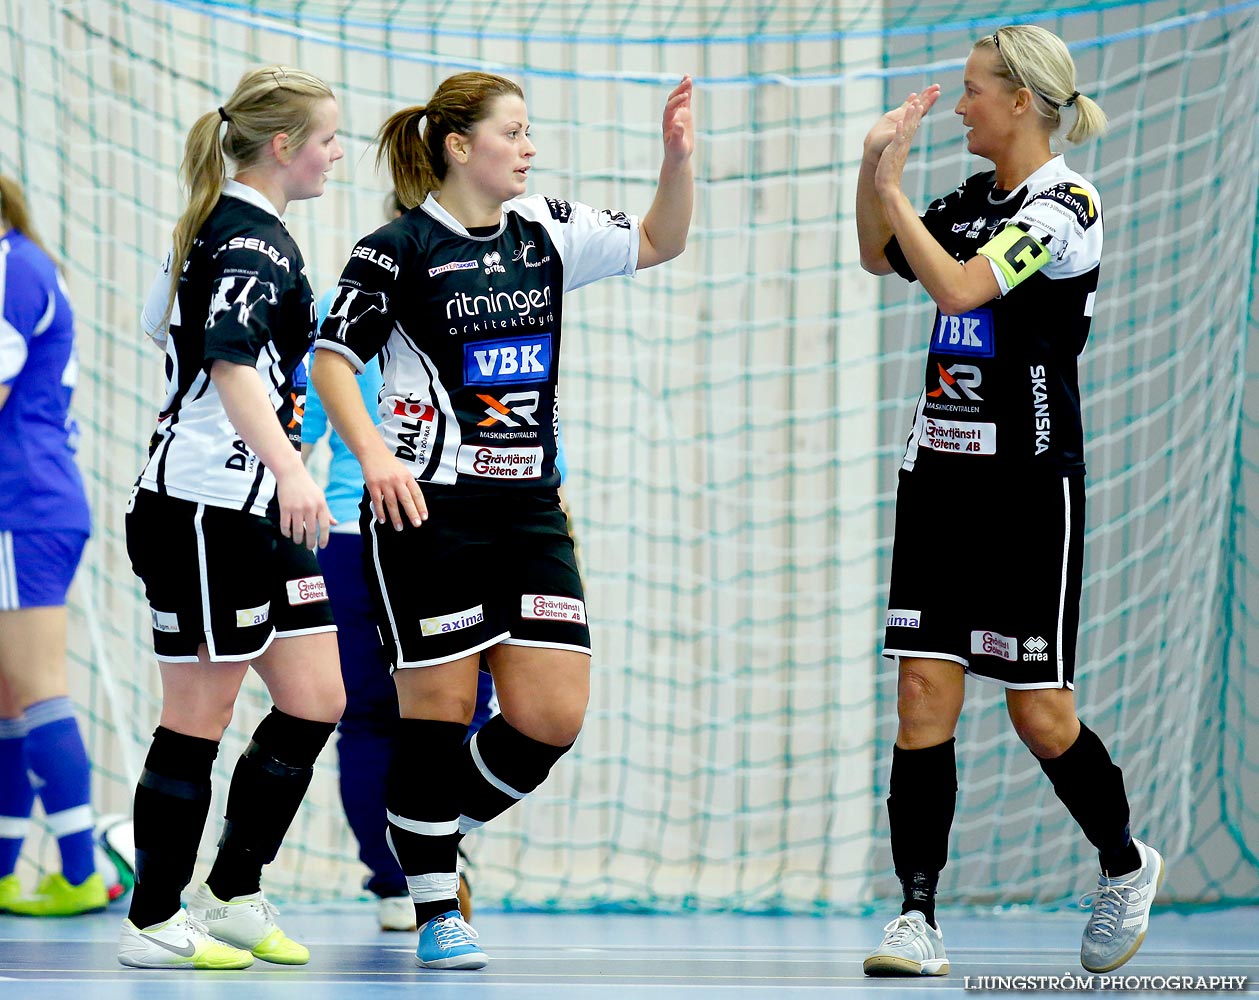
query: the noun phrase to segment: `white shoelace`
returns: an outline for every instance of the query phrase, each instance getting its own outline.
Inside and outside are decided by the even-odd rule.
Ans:
[[[884,946],[899,946],[907,943],[925,930],[925,922],[903,914],[898,916],[884,927],[885,935]]]
[[[1080,897],[1079,904],[1081,908],[1093,907],[1093,914],[1088,924],[1090,933],[1104,940],[1111,938],[1119,929],[1120,920],[1127,905],[1140,903],[1141,897],[1141,890],[1129,882],[1101,885],[1097,889]]]
[[[478,932],[461,918],[451,917],[439,922],[434,930],[434,936],[437,944],[444,950],[468,944],[479,937]]]

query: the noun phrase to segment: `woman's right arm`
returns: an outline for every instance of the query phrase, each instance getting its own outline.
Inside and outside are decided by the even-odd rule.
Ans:
[[[418,528],[429,515],[423,495],[410,470],[389,451],[365,407],[351,362],[339,353],[316,346],[311,375],[333,428],[357,459],[363,471],[364,483],[372,500],[373,513],[379,522],[390,521],[396,530],[402,531],[405,519]]]
[[[875,176],[883,151],[895,136],[897,125],[904,117],[907,107],[919,95],[911,94],[904,104],[884,114],[867,134],[863,146],[863,157],[858,177],[855,212],[859,243],[861,264],[864,270],[877,275],[886,275],[894,271],[886,256],[886,247],[894,235],[891,223],[875,185]],[[940,88],[934,84],[925,89],[922,96],[933,103],[938,96]]]
[[[310,476],[279,422],[257,370],[251,366],[215,358],[210,369],[210,375],[229,419],[242,440],[273,474],[277,485],[276,497],[280,510],[280,527],[282,535],[309,548],[326,546],[330,527],[334,522],[322,491]]]

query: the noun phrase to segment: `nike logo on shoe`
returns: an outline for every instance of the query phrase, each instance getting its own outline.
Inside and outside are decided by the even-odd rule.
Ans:
[[[188,941],[182,946],[178,946],[170,944],[150,935],[140,932],[140,937],[144,940],[160,947],[181,957],[191,957],[195,954],[196,948],[192,941]]]

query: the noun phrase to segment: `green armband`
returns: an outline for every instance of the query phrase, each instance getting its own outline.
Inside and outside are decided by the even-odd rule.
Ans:
[[[1048,248],[1017,225],[1007,225],[977,252],[994,262],[1004,276],[1008,290],[1012,289],[1048,263],[1051,258]]]

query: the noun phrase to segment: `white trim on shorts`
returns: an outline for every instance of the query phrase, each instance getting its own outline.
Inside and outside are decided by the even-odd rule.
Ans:
[[[450,655],[430,659],[399,662],[394,668],[394,670],[430,666],[455,661],[481,652],[486,649],[505,641],[509,638],[510,633],[505,632],[467,649]],[[401,646],[399,642],[396,647],[401,654]]]
[[[1068,568],[1070,551],[1072,506],[1069,479],[1062,477],[1062,484],[1064,503],[1063,546],[1061,566],[1060,595],[1058,609],[1056,635],[1056,657],[1059,686],[1063,686],[1064,672],[1063,649],[1063,627],[1068,579]],[[1079,652],[1077,647],[1077,662]],[[1067,687],[1073,688],[1072,684]]]
[[[969,662],[951,655],[934,652],[903,650],[885,648],[881,655],[898,661],[904,657],[939,660],[958,664],[963,667],[967,676],[973,677],[977,680],[994,684],[1007,689],[1018,690],[1051,690],[1065,687],[1070,690],[1074,690],[1074,683],[1062,684],[1062,661],[1059,657],[1059,681],[1025,684],[1009,683],[993,677],[975,672],[970,669]]]
[[[13,546],[13,536],[11,531],[0,531],[0,611],[21,610],[18,579]]]
[[[289,630],[279,630],[273,629],[273,634],[274,638],[286,638],[330,632],[336,632],[338,627],[334,624],[321,626],[303,629]]]
[[[501,644],[540,648],[567,650],[585,654],[592,657],[592,648],[580,646],[573,644],[559,643],[531,640],[526,640],[512,637],[505,638]]]

